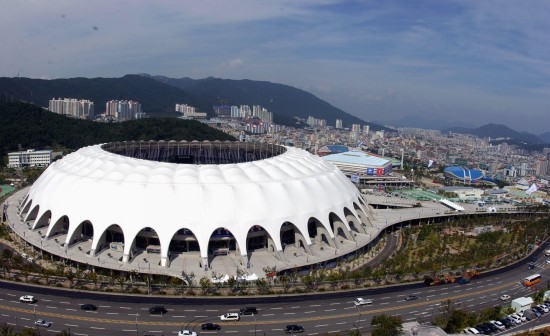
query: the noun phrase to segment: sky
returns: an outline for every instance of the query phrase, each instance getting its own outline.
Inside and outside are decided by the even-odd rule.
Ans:
[[[394,121],[406,117],[416,116],[429,120],[445,120],[452,124],[468,124],[475,127],[490,123],[504,124],[516,130],[539,134],[550,130],[550,2],[546,0],[416,1],[250,0],[189,1],[101,0],[0,0],[0,76],[50,79],[80,77],[120,77],[126,74],[146,73],[171,77],[249,79],[286,84],[309,92],[337,107],[366,121]]]

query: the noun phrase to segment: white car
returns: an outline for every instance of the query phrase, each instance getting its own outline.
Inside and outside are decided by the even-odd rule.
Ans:
[[[197,333],[193,331],[187,330],[181,330],[178,332],[178,336],[197,336]]]
[[[37,302],[33,295],[23,295],[25,296],[21,296],[19,300],[20,302],[31,303]]]
[[[238,313],[227,313],[225,314],[220,316],[220,319],[223,321],[239,321],[240,319],[240,314]]]
[[[511,298],[510,295],[507,295],[505,294],[503,295],[499,298],[503,301],[511,300],[509,299]]]
[[[520,324],[522,322],[520,317],[515,314],[510,314],[512,315],[508,315],[509,318],[513,320],[515,324]]]
[[[544,313],[548,313],[550,311],[545,305],[541,304],[536,307],[538,307],[543,310]]]
[[[521,319],[521,322],[526,322],[527,320],[527,319],[523,312],[519,312],[515,314]]]
[[[470,327],[465,329],[464,328],[463,333],[468,334],[480,334],[480,333],[477,329]]]
[[[46,327],[46,328],[51,326],[51,322],[46,321],[42,319],[39,319],[35,321],[35,325],[42,327]]]
[[[374,302],[370,299],[357,298],[354,302],[354,304],[355,306],[370,305]]]
[[[490,323],[494,325],[499,331],[504,331],[506,328],[504,324],[499,321],[491,320]]]

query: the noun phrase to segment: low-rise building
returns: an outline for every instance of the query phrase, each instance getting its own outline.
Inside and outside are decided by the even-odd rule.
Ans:
[[[36,167],[46,167],[50,165],[52,161],[53,155],[53,150],[41,150],[27,149],[29,150],[8,153],[8,167],[13,168]]]

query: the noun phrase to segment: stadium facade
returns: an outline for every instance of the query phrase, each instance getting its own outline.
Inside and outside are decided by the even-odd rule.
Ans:
[[[43,242],[54,240],[60,244],[59,254],[79,259],[84,255],[97,260],[115,258],[122,264],[132,264],[138,256],[157,255],[159,267],[169,268],[174,259],[184,254],[196,256],[206,271],[214,257],[230,253],[240,256],[247,265],[255,251],[265,251],[270,258],[285,262],[285,247],[292,246],[308,255],[307,261],[312,264],[324,258],[323,247],[335,256],[349,252],[349,245],[359,249],[367,243],[368,206],[358,190],[340,170],[333,165],[300,149],[269,144],[257,144],[245,142],[187,142],[141,141],[110,143],[85,147],[52,164],[19,201],[19,217],[28,227],[28,233],[39,233]]]

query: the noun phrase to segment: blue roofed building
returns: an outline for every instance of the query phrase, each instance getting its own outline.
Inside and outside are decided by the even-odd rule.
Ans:
[[[372,155],[359,151],[349,151],[341,153],[327,155],[323,157],[324,160],[330,162],[340,169],[345,174],[349,176],[354,175],[360,177],[358,178],[372,176],[387,176],[392,170],[392,162],[387,159]]]
[[[350,147],[342,145],[327,145],[318,149],[317,154],[317,155],[322,157],[327,155],[334,154],[342,153],[350,151]]]
[[[448,178],[454,179],[466,184],[487,183],[494,184],[494,180],[486,177],[482,171],[462,166],[452,166],[444,168],[444,175]]]

